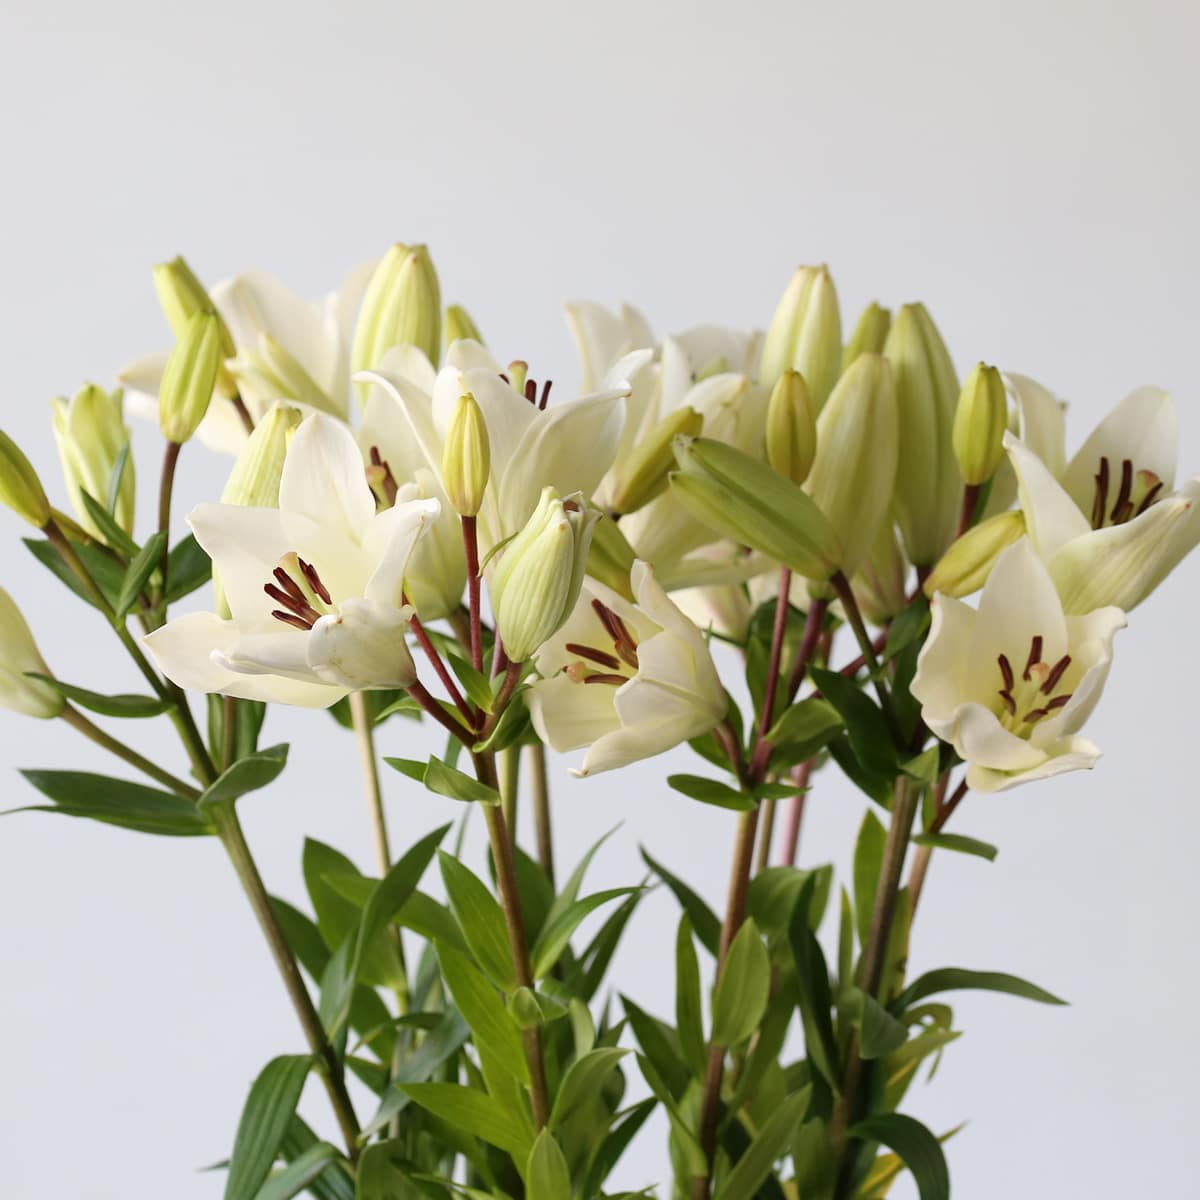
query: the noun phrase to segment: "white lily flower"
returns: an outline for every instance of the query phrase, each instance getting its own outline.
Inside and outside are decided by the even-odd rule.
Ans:
[[[48,684],[28,677],[27,673],[50,674],[21,611],[8,593],[0,588],[0,708],[42,719],[56,718],[66,705],[63,695]]]
[[[328,416],[308,416],[292,437],[280,484],[278,509],[202,504],[190,514],[189,523],[220,577],[232,618],[226,621],[212,613],[194,613],[178,618],[145,638],[145,644],[167,677],[186,689],[310,707],[326,707],[353,690],[408,687],[416,673],[405,639],[413,610],[402,602],[410,556],[423,530],[437,518],[437,500],[408,500],[376,513],[376,499],[366,481],[361,455],[348,428]]]
[[[1101,755],[1097,746],[1077,734],[1097,704],[1110,669],[1113,635],[1127,623],[1123,611],[1110,606],[1081,615],[1066,615],[1049,573],[1026,538],[1004,550],[984,587],[977,609],[939,593],[933,599],[931,632],[921,652],[910,692],[921,704],[924,721],[937,736],[951,744],[968,765],[967,782],[974,791],[991,792],[1076,769],[1090,769]]]
[[[1200,540],[1200,477],[1192,478],[1174,493],[1178,438],[1174,406],[1168,392],[1146,386],[1125,397],[1097,427],[1056,479],[1053,466],[1009,434],[1005,444],[1017,478],[1019,500],[1032,544],[1048,568],[1068,612],[1077,613],[1112,604],[1128,611],[1142,602]]]
[[[558,752],[590,747],[577,776],[588,776],[658,754],[709,731],[725,716],[728,702],[702,633],[665,594],[647,563],[636,561],[630,575],[637,604],[630,604],[616,593],[590,579],[586,581],[579,602],[565,624],[540,651],[535,661],[541,678],[531,686],[526,698],[538,736]]]

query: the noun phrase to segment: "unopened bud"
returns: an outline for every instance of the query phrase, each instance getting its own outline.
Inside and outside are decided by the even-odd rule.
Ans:
[[[163,374],[159,392],[159,413],[161,430],[168,441],[181,444],[190,439],[208,411],[221,361],[221,346],[218,319],[214,311],[197,312],[190,320],[182,336],[169,356]]]
[[[618,464],[612,496],[612,509],[619,514],[630,513],[643,507],[667,489],[669,472],[675,467],[674,440],[678,435],[697,436],[703,427],[703,417],[693,409],[685,406],[674,411],[651,428],[630,450],[624,461]]]
[[[426,247],[422,245],[411,247],[398,243],[390,248],[378,264],[366,288],[355,333],[352,355],[353,372],[376,369],[389,349],[402,345],[416,345],[432,363],[438,362],[441,346],[441,299],[438,278]]]
[[[0,501],[33,526],[40,529],[45,527],[52,517],[52,510],[36,471],[24,454],[8,436],[0,430]]]
[[[57,718],[65,706],[64,696],[54,688],[41,680],[29,678],[29,674],[50,675],[49,670],[39,652],[28,625],[9,593],[0,588],[0,707],[41,719]]]
[[[712,439],[677,437],[675,451],[680,470],[671,476],[672,492],[693,516],[721,536],[757,550],[809,579],[827,579],[842,567],[843,548],[828,519],[798,486],[777,473],[764,470],[760,460]]]
[[[280,483],[291,435],[303,420],[303,412],[294,405],[279,401],[273,405],[259,421],[241,449],[221,496],[222,503],[236,506],[278,508]]]
[[[1024,515],[1018,510],[996,515],[971,528],[952,544],[924,581],[923,590],[929,598],[938,593],[957,598],[969,595],[982,588],[1001,552],[1022,537],[1026,531]]]
[[[504,548],[489,585],[498,634],[511,662],[524,662],[563,625],[579,597],[593,530],[599,514],[586,508],[578,492],[564,500],[550,486],[542,490],[539,504],[522,530]]]
[[[467,339],[483,344],[483,339],[476,325],[466,309],[458,305],[450,305],[445,310],[442,327],[443,351],[456,341]]]
[[[461,517],[474,517],[481,508],[490,472],[490,441],[484,416],[473,394],[468,392],[460,396],[449,424],[443,447],[442,468],[443,486],[451,506]]]
[[[882,353],[891,323],[891,311],[873,301],[861,314],[843,352],[842,369],[846,369],[863,353]]]
[[[632,603],[634,598],[630,580],[630,574],[635,558],[635,553],[616,521],[608,516],[603,516],[594,527],[586,568],[586,575],[606,585]]]
[[[216,312],[215,307],[203,285],[182,256],[177,256],[172,261],[156,264],[153,268],[153,281],[160,305],[177,341],[182,339],[190,321],[199,312]],[[236,349],[232,334],[218,312],[217,318],[220,335],[222,361],[235,357]],[[237,394],[230,374],[222,367],[217,380],[218,388],[224,395],[231,396]]]
[[[883,522],[869,553],[852,582],[863,616],[872,624],[883,626],[909,606],[907,583],[909,566],[893,522],[889,517]]]
[[[807,385],[799,372],[789,369],[783,373],[772,390],[768,404],[766,419],[765,444],[767,460],[773,469],[796,484],[804,484],[812,467],[817,447],[816,419]]]
[[[802,374],[808,387],[814,411],[819,412],[831,392],[840,372],[843,351],[840,314],[835,286],[826,267],[798,267],[779,303],[765,338],[761,359],[760,382],[771,388],[786,369],[795,369]]]
[[[1007,394],[1001,375],[995,367],[979,363],[970,372],[960,395],[953,425],[952,444],[963,480],[967,485],[980,486],[994,475],[1004,457],[1004,436],[1007,429]]]
[[[105,536],[93,519],[83,499],[84,493],[107,506],[111,498],[113,519],[128,534],[133,528],[135,493],[135,471],[132,457],[128,454],[129,432],[123,413],[123,395],[120,390],[110,393],[92,384],[83,386],[70,400],[60,396],[51,401],[53,428],[65,482],[72,506],[88,535],[103,541]],[[112,477],[119,462],[122,468],[119,481]]]

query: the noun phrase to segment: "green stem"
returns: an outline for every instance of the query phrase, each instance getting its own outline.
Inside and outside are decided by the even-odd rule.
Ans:
[[[160,559],[161,591],[165,604],[168,591],[169,537],[170,529],[170,515],[176,469],[183,443],[168,441],[165,448],[160,480],[158,515],[158,529],[164,536],[161,560]]]
[[[172,775],[104,731],[94,724],[80,712],[68,704],[59,715],[68,724],[95,743],[178,794],[193,799],[199,798],[200,791]]]
[[[520,766],[519,748],[511,747],[497,753],[502,807],[510,838],[516,843]]]
[[[890,694],[882,675],[882,670],[871,638],[867,630],[850,583],[842,573],[838,572],[830,581],[836,592],[859,646],[864,662],[867,667],[881,708],[897,744],[901,744],[900,724]]]
[[[527,751],[532,807],[535,824],[538,860],[553,888],[555,881],[555,869],[546,752],[545,747],[540,740],[531,744]]]

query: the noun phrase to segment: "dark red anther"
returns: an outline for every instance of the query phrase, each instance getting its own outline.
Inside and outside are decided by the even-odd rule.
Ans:
[[[587,676],[582,680],[586,684],[606,684],[616,686],[622,685],[629,681],[626,676],[619,674],[599,673]]]
[[[1096,488],[1092,514],[1092,525],[1095,530],[1104,526],[1109,482],[1109,465],[1107,457],[1101,457],[1098,471],[1095,477]]]
[[[1047,695],[1051,695],[1071,662],[1071,655],[1064,655],[1053,667],[1042,686],[1041,691]]]
[[[1015,682],[1014,675],[1011,665],[1006,655],[1000,654],[997,661],[1001,672],[1005,687],[1005,692],[1011,692]]]
[[[536,405],[537,401],[537,387],[536,382],[532,379],[526,379],[524,390],[524,395],[527,401]]]
[[[1133,512],[1133,506],[1130,499],[1132,493],[1133,473],[1132,463],[1130,459],[1123,459],[1121,470],[1121,480],[1117,498],[1113,508],[1111,517],[1113,524],[1121,524],[1128,520]]]
[[[543,384],[540,400],[538,405],[539,409],[544,411],[546,409],[552,385],[552,381],[547,379]]]
[[[306,621],[303,617],[287,612],[276,610],[271,615],[276,619],[288,625],[305,632],[311,630],[313,622]]]
[[[1160,479],[1147,493],[1138,507],[1135,515],[1140,516],[1155,502],[1163,488],[1163,483]]]
[[[594,648],[576,643],[566,643],[565,648],[568,652],[616,671],[620,666],[620,660],[615,656]]]
[[[1016,711],[1016,706],[1014,698],[1006,688],[998,693],[1010,715],[1015,715]]]
[[[1044,707],[1038,709],[1030,710],[1023,718],[1024,723],[1033,724],[1047,716],[1049,711],[1048,707]]]
[[[1043,645],[1043,636],[1037,635],[1032,638],[1031,642],[1030,653],[1024,669],[1022,678],[1027,681],[1031,679],[1031,669],[1041,661]]]
[[[1064,707],[1072,698],[1072,694],[1069,693],[1058,696],[1047,702],[1045,706],[1046,710],[1055,710]]]
[[[312,589],[321,599],[325,604],[332,604],[331,596],[313,565],[298,557],[297,560],[302,573]]]

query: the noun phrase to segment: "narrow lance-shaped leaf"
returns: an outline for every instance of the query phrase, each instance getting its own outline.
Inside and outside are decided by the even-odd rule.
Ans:
[[[270,1172],[297,1106],[311,1063],[309,1056],[280,1056],[268,1063],[252,1085],[240,1118],[230,1162],[224,1200],[252,1200]]]
[[[905,1163],[917,1184],[920,1200],[949,1200],[950,1192],[949,1174],[943,1151],[937,1137],[916,1119],[898,1113],[872,1115],[850,1127],[849,1136],[865,1141],[879,1142],[895,1152]]]
[[[754,1032],[765,1009],[770,987],[770,960],[759,930],[752,920],[746,920],[734,938],[719,977],[713,1003],[713,1040],[717,1045],[728,1048],[738,1044]]]

